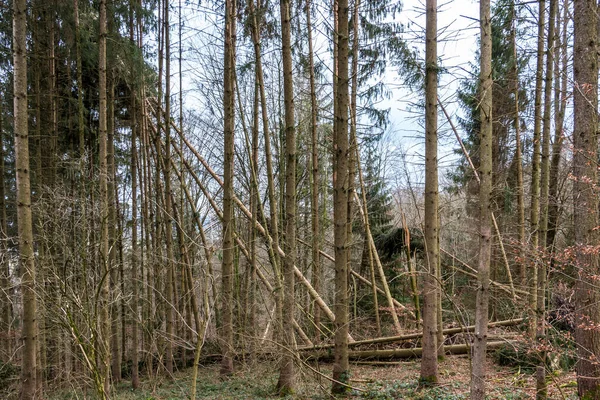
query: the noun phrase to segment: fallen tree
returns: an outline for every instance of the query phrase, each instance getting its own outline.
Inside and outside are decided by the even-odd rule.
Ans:
[[[354,360],[381,359],[412,358],[419,358],[422,354],[422,348],[403,348],[401,349],[369,350],[356,351],[349,351],[349,359]],[[324,361],[333,359],[333,353],[330,349],[311,352],[312,353],[302,353],[307,361],[314,360]],[[471,348],[471,344],[459,344],[455,345],[444,346],[446,354],[452,354],[456,355],[463,354],[467,354]],[[500,340],[487,343],[487,350],[495,349],[507,344],[513,343],[515,340]]]
[[[355,341],[348,344],[349,347],[355,347],[363,345],[378,344],[384,344],[405,341],[420,338],[422,336],[422,332],[416,332],[414,333],[396,336],[382,337],[379,338]],[[475,328],[475,325],[444,329],[443,332],[444,335],[449,335],[462,333],[473,332]],[[488,327],[512,326],[517,325],[523,322],[525,318],[519,318],[517,319],[513,319],[494,322],[489,324]],[[316,351],[334,348],[334,344],[323,344],[325,345],[308,346],[298,347],[297,350],[302,351]]]

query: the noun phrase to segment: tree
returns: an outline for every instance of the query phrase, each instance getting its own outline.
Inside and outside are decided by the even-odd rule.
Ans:
[[[437,360],[438,353],[437,332],[438,327],[437,314],[437,302],[439,286],[437,280],[439,264],[439,228],[438,205],[438,177],[437,154],[437,85],[438,78],[437,57],[437,0],[428,0],[426,7],[426,50],[425,107],[425,147],[426,151],[425,196],[425,245],[426,249],[424,285],[423,292],[424,305],[423,310],[423,352],[420,378],[422,383],[437,383],[439,378]]]
[[[337,44],[337,68],[334,73],[335,98],[334,103],[333,162],[333,187],[335,266],[335,302],[334,306],[335,318],[334,324],[335,330],[335,343],[332,390],[332,394],[341,394],[347,390],[346,384],[349,380],[348,343],[348,252],[347,233],[348,171],[349,144],[348,139],[348,91],[349,87],[348,66],[348,53],[349,49],[348,36],[348,0],[338,0],[336,12],[338,22],[334,33]]]
[[[285,154],[286,160],[285,175],[285,217],[284,221],[285,229],[284,251],[285,255],[283,268],[284,292],[283,314],[286,319],[294,320],[295,299],[294,282],[294,267],[296,260],[296,141],[294,107],[293,74],[291,41],[290,0],[281,0],[280,5],[282,32],[282,50],[284,89],[285,126]],[[277,386],[280,395],[286,395],[294,391],[294,365],[295,353],[293,349],[295,345],[293,324],[282,322],[282,350],[283,354],[279,380]]]
[[[108,219],[109,213],[108,185],[107,120],[107,57],[106,53],[107,33],[107,11],[106,0],[100,0],[99,56],[98,60],[99,82],[99,131],[98,135],[99,145],[99,157],[100,215],[100,252],[99,256],[100,296],[99,300],[100,304],[98,323],[98,335],[96,347],[99,354],[101,372],[98,390],[103,398],[108,396],[110,381],[110,341],[111,323],[109,313],[110,302],[109,257],[110,250],[109,241],[109,223]]]
[[[19,263],[21,270],[21,288],[23,299],[23,318],[22,336],[23,342],[21,380],[21,399],[26,400],[33,399],[43,394],[36,393],[37,333],[36,315],[37,311],[35,284],[35,260],[33,242],[30,177],[27,89],[27,61],[26,38],[27,34],[26,11],[26,0],[15,0],[13,4],[13,57],[14,79],[14,123],[16,180],[17,186],[17,213],[19,248]]]
[[[234,135],[234,116],[235,55],[236,15],[235,0],[226,0],[225,7],[225,36],[224,59],[224,76],[223,80],[224,90],[223,98],[224,144],[223,232],[222,290],[222,313],[221,332],[222,350],[221,375],[225,376],[233,374],[233,273],[234,254],[233,231],[234,227],[233,214]]]
[[[473,355],[471,377],[471,399],[476,400],[483,400],[485,396],[485,383],[486,371],[485,364],[487,341],[488,309],[489,299],[489,283],[492,236],[491,231],[491,221],[492,213],[491,204],[492,182],[492,85],[492,38],[490,0],[480,0],[480,47],[481,51],[480,66],[480,139],[479,144],[480,152],[479,175],[480,179],[479,190],[479,239],[478,272],[475,323],[476,324],[474,342],[472,351]]]
[[[600,352],[600,332],[597,327],[600,322],[600,310],[597,306],[600,296],[595,277],[600,273],[600,257],[598,253],[598,197],[596,192],[597,178],[598,142],[597,138],[598,78],[598,28],[597,5],[594,0],[574,1],[574,47],[573,60],[574,100],[573,161],[572,173],[574,182],[573,191],[575,242],[575,263],[578,273],[575,289],[576,312],[575,317],[575,339],[577,346],[578,361],[576,366],[577,374],[578,394],[583,399],[596,399],[600,397],[600,367],[597,361],[597,356]]]

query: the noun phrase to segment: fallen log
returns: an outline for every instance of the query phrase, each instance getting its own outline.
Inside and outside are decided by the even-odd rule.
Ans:
[[[383,359],[412,358],[419,358],[422,354],[422,348],[412,348],[410,349],[397,349],[375,350],[349,351],[348,355],[350,360]],[[307,360],[328,360],[333,359],[334,355],[331,350],[320,350],[305,355]],[[457,345],[453,345],[445,346],[446,354],[451,354],[455,355],[462,354],[466,354],[470,351],[471,345],[469,344],[459,344]],[[496,341],[487,343],[487,349],[492,350],[514,342],[514,340],[504,340],[502,341]]]
[[[414,333],[402,335],[355,341],[348,344],[350,348],[362,345],[375,344],[382,344],[406,341],[407,340],[416,339],[422,337],[422,332],[416,332]],[[473,332],[475,328],[475,325],[461,327],[443,329],[443,335],[448,335],[462,333]],[[489,328],[503,326],[512,326],[517,325],[523,322],[525,318],[519,318],[517,319],[513,319],[501,321],[493,322],[487,325]],[[326,344],[322,345],[318,345],[310,347],[308,346],[298,347],[297,350],[302,351],[315,351],[319,350],[330,349],[335,346],[332,344]]]

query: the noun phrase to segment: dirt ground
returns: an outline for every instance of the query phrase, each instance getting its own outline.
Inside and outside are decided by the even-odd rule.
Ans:
[[[439,365],[441,381],[437,386],[423,389],[418,387],[420,360],[372,363],[351,363],[350,385],[354,388],[347,394],[350,399],[385,399],[456,400],[469,398],[469,360],[467,356],[448,356]],[[275,387],[278,375],[276,362],[258,361],[238,368],[233,376],[225,381],[219,377],[219,364],[210,364],[202,366],[199,371],[196,399],[275,399]],[[191,370],[184,370],[176,373],[172,380],[164,378],[144,379],[140,390],[132,391],[129,382],[125,381],[117,385],[110,399],[125,400],[177,400],[190,399]],[[488,399],[510,400],[535,398],[535,381],[532,373],[525,373],[513,368],[499,367],[488,358]],[[304,364],[297,368],[297,392],[286,399],[329,399],[331,364]],[[548,377],[548,399],[576,399],[575,373],[556,372]],[[96,398],[91,390],[84,391],[62,388],[47,397],[52,400],[91,399]]]

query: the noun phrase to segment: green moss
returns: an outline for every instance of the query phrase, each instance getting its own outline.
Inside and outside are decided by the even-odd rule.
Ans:
[[[429,375],[431,376],[420,377],[418,383],[419,381],[419,387],[430,387],[435,385],[438,383],[438,379],[436,375]]]

